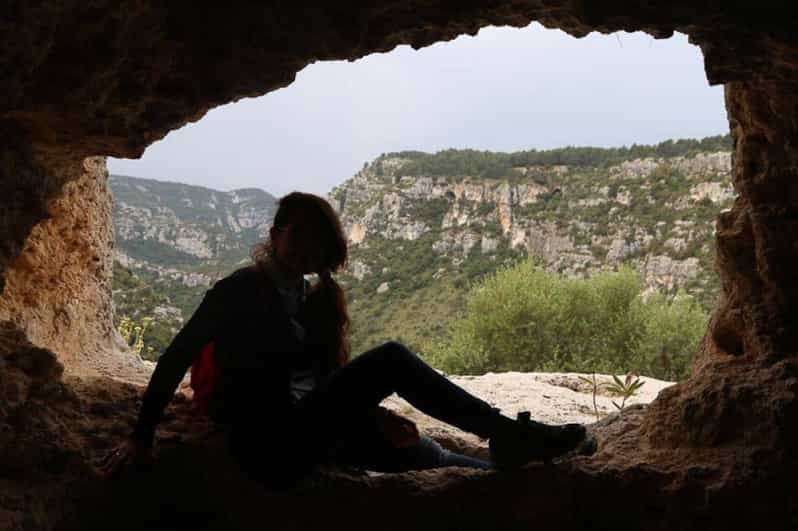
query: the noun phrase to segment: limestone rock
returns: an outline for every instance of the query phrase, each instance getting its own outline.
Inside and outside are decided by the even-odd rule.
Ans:
[[[728,153],[701,153],[688,157],[663,157],[632,160],[612,167],[591,187],[581,175],[584,169],[562,167],[557,171],[539,167],[515,167],[515,177],[494,179],[451,176],[434,178],[426,175],[409,175],[404,166],[413,160],[391,155],[384,155],[367,165],[348,181],[337,187],[330,195],[337,205],[345,205],[342,216],[356,260],[369,266],[387,259],[386,250],[380,245],[378,254],[369,251],[369,237],[411,242],[423,237],[437,257],[455,268],[479,243],[480,255],[495,256],[499,247],[505,245],[516,254],[532,255],[546,270],[573,277],[584,277],[596,273],[606,266],[629,265],[645,276],[647,259],[656,254],[669,254],[680,261],[698,242],[711,241],[712,229],[706,210],[690,210],[679,218],[672,215],[673,210],[690,209],[706,194],[716,199],[720,208],[730,203],[729,186],[721,182],[730,160]],[[646,287],[650,290],[689,286],[694,295],[707,299],[714,297],[711,264],[706,257],[697,267],[695,275],[676,274],[666,281],[649,272]],[[676,185],[653,180],[650,173],[663,165],[689,173],[680,178],[692,187],[688,194]],[[633,202],[650,204],[670,220],[651,226],[651,212],[640,214],[640,205]],[[665,187],[657,192],[657,197],[668,196],[666,204],[658,204],[653,189],[654,185]]]
[[[499,238],[491,238],[487,236],[483,235],[480,245],[481,253],[486,254],[493,253],[497,249],[499,242]]]
[[[6,276],[5,289],[0,300],[0,319],[14,322],[36,345],[56,353],[60,362],[71,372],[134,376],[142,371],[140,361],[133,355],[113,325],[112,316],[111,287],[114,234],[111,223],[111,197],[107,182],[108,176],[104,158],[88,158],[84,162],[81,176],[65,185],[62,195],[48,204],[48,218],[34,228]]]
[[[674,260],[667,256],[658,255],[649,257],[645,265],[645,277],[648,285],[654,285],[658,287],[669,291],[673,290],[676,286],[680,285],[696,276],[698,271],[698,259],[692,257],[681,260]]]
[[[153,263],[153,256],[170,254],[159,250],[163,245],[179,254],[202,259],[217,259],[235,254],[246,255],[255,234],[265,234],[275,211],[276,198],[262,190],[250,188],[221,192],[198,186],[133,177],[113,175],[108,180],[114,196],[113,210],[117,252],[125,253],[152,266],[171,264]]]
[[[732,167],[731,153],[725,152],[716,152],[714,153],[701,153],[697,154],[693,157],[677,157],[673,164],[678,170],[688,174],[713,173],[718,173],[724,175],[730,171]]]
[[[714,182],[708,182],[706,183],[700,183],[694,186],[690,191],[690,198],[696,202],[706,198],[715,203],[720,203],[734,197],[733,191],[729,185],[723,185],[722,183]]]
[[[371,270],[368,265],[360,261],[355,260],[351,265],[352,275],[359,280],[361,280],[367,275],[371,274]]]

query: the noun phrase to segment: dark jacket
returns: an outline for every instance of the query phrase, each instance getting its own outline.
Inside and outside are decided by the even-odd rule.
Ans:
[[[211,412],[215,420],[229,424],[278,421],[287,415],[290,404],[290,374],[294,361],[313,355],[313,339],[309,334],[304,342],[299,341],[282,306],[276,289],[267,276],[252,266],[240,269],[216,282],[205,294],[201,304],[175,337],[159,360],[144,395],[140,414],[134,430],[135,437],[144,444],[151,444],[157,423],[183,377],[208,341],[214,340],[216,353],[222,366],[221,376],[211,403]],[[325,378],[325,374],[316,374],[319,380]]]

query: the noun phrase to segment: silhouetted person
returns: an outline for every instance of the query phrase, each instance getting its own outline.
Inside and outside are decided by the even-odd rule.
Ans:
[[[397,471],[448,466],[484,468],[513,468],[533,459],[550,459],[571,451],[585,439],[585,428],[577,423],[555,426],[509,418],[441,375],[400,342],[388,341],[350,360],[347,336],[349,324],[344,293],[330,273],[343,267],[347,259],[347,241],[336,212],[324,198],[296,191],[281,198],[268,238],[253,248],[253,263],[216,282],[159,360],[145,393],[138,421],[131,437],[108,456],[106,468],[111,473],[124,464],[150,458],[155,428],[175,389],[206,343],[213,339],[220,376],[210,403],[210,415],[224,429],[231,454],[248,473],[273,486],[284,486],[324,462],[335,462],[378,471]],[[447,451],[431,438],[420,435],[414,423],[378,405],[394,392],[424,413],[489,440],[491,462]],[[317,272],[320,281],[311,286],[303,275]]]

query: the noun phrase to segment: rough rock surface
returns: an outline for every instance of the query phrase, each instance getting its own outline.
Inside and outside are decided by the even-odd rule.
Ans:
[[[184,387],[167,410],[157,433],[157,459],[154,466],[129,469],[116,479],[105,479],[99,469],[103,456],[128,433],[140,406],[141,387],[105,378],[68,376],[63,383],[57,378],[62,368],[51,352],[32,346],[10,322],[0,326],[0,358],[16,385],[3,388],[4,407],[0,409],[0,467],[6,479],[0,479],[0,528],[5,530],[30,529],[194,529],[200,521],[205,529],[262,529],[263,517],[255,517],[267,504],[269,526],[278,529],[309,529],[329,521],[344,522],[356,529],[373,529],[381,510],[399,506],[417,511],[379,525],[379,529],[398,529],[405,524],[428,530],[460,523],[471,529],[489,527],[490,522],[504,523],[513,528],[525,528],[531,515],[492,511],[524,501],[526,494],[521,491],[462,510],[457,500],[464,488],[470,497],[503,481],[518,482],[522,473],[505,474],[456,468],[389,474],[328,465],[307,477],[292,493],[274,493],[256,484],[228,457],[223,442],[204,419],[196,415],[186,397],[191,390]],[[451,379],[511,415],[518,409],[530,409],[534,417],[547,422],[593,421],[590,390],[574,375],[505,373]],[[417,422],[420,431],[433,437],[449,449],[487,459],[487,442],[422,414],[394,395],[384,405]],[[631,403],[645,404],[670,383],[649,379]],[[609,425],[626,420],[612,415],[594,426],[599,438]],[[597,398],[602,414],[613,409],[604,391]],[[557,466],[564,482],[572,465],[565,463]],[[632,405],[623,416],[639,418],[641,412]],[[432,502],[442,504],[434,511]]]
[[[476,31],[487,24],[523,26],[534,20],[581,37],[591,31],[642,30],[661,38],[681,30],[702,50],[710,83],[726,83],[726,101],[735,144],[733,182],[739,195],[732,209],[718,218],[717,265],[725,293],[703,344],[698,370],[690,380],[667,390],[648,408],[601,427],[602,450],[591,458],[577,458],[553,467],[534,466],[510,475],[451,471],[367,478],[339,475],[310,484],[301,495],[268,496],[235,477],[208,444],[178,446],[159,470],[110,493],[91,468],[91,455],[126,430],[123,420],[132,416],[138,389],[109,380],[62,380],[53,354],[32,345],[12,322],[2,325],[0,468],[0,514],[5,529],[91,528],[90,517],[111,517],[96,528],[254,528],[268,521],[285,522],[284,528],[328,528],[332,520],[353,528],[423,528],[505,528],[568,529],[637,527],[651,529],[795,528],[798,416],[795,359],[798,348],[798,97],[798,26],[794,6],[787,2],[585,2],[551,1],[477,2],[297,3],[207,4],[183,2],[53,2],[17,0],[0,9],[0,264],[3,282],[37,223],[48,217],[48,204],[84,174],[84,158],[97,155],[135,156],[171,130],[202,117],[211,107],[288,85],[300,69],[313,60],[356,58],[405,43],[418,47]],[[73,240],[82,229],[72,227],[59,237]],[[22,315],[16,322],[33,323],[36,318]],[[195,467],[199,455],[212,466]]]
[[[0,320],[10,320],[24,331],[32,343],[55,352],[69,372],[129,376],[141,370],[140,362],[130,351],[113,325],[111,292],[113,239],[111,219],[111,197],[107,184],[108,175],[104,157],[85,158],[81,177],[65,184],[62,195],[48,203],[48,218],[35,226],[5,277],[5,288],[0,299]]]
[[[513,171],[524,176],[489,178],[455,174],[432,177],[415,168],[407,169],[405,163],[413,161],[399,153],[386,154],[365,165],[351,178],[333,188],[327,197],[337,210],[349,238],[351,266],[343,271],[360,280],[370,276],[375,284],[381,281],[377,262],[394,259],[379,244],[383,239],[395,242],[394,248],[424,238],[410,248],[423,246],[433,251],[436,261],[455,275],[459,269],[453,264],[465,260],[475,248],[489,259],[516,253],[531,256],[546,270],[577,279],[624,263],[643,274],[647,289],[674,291],[681,288],[710,302],[715,297],[717,275],[713,272],[710,243],[714,235],[714,213],[731,205],[734,195],[729,177],[731,170],[730,152],[700,152],[691,157],[678,156],[636,159],[602,168],[561,165],[559,173],[545,166],[513,167]],[[655,174],[658,169],[683,171],[667,185]],[[563,204],[559,206],[547,206],[555,194]],[[709,201],[713,208],[698,208]],[[651,220],[656,216],[668,217],[657,222]],[[370,251],[375,238],[378,245]]]

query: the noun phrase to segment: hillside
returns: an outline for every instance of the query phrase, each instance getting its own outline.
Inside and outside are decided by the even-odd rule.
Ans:
[[[714,217],[734,200],[729,178],[731,159],[728,137],[714,137],[700,141],[667,142],[656,146],[636,146],[627,150],[586,148],[507,154],[450,149],[433,155],[416,152],[383,154],[329,194],[343,219],[351,244],[350,267],[342,278],[347,284],[354,324],[353,345],[356,352],[389,338],[398,338],[421,350],[426,340],[448,334],[449,323],[463,309],[464,293],[470,283],[502,264],[509,264],[530,255],[546,269],[572,277],[583,277],[603,268],[629,263],[643,275],[648,289],[674,293],[681,288],[697,297],[707,307],[712,306],[719,286],[712,265]]]
[[[347,289],[353,326],[352,346],[355,354],[388,339],[400,339],[419,351],[429,339],[447,336],[452,320],[463,310],[466,291],[472,282],[501,266],[532,256],[547,270],[579,278],[604,268],[628,263],[643,275],[648,289],[673,293],[683,288],[711,308],[719,286],[712,267],[714,217],[734,200],[729,177],[731,158],[729,136],[611,149],[569,147],[556,150],[499,153],[450,149],[439,153],[405,152],[382,154],[327,195],[340,215],[350,242],[350,265],[338,278]],[[248,247],[266,232],[274,213],[275,197],[256,189],[221,192],[200,187],[112,175],[118,260],[114,283],[117,316],[157,316],[148,333],[159,349],[165,346],[184,318],[190,316],[210,283],[230,271],[246,258]]]
[[[154,347],[154,357],[162,352],[185,319],[191,315],[198,305],[205,290],[216,280],[234,269],[247,259],[249,248],[266,233],[276,207],[276,198],[262,189],[248,188],[224,192],[198,186],[111,174],[109,182],[113,197],[113,216],[115,235],[114,290],[113,294],[116,325],[123,315],[138,321],[147,315],[155,318],[145,333],[147,344]]]

